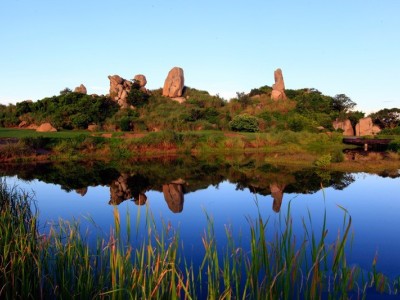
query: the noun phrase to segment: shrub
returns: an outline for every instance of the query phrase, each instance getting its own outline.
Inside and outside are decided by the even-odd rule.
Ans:
[[[400,152],[400,139],[396,139],[392,141],[391,141],[388,146],[388,150],[390,150],[396,152]]]
[[[87,114],[83,113],[78,113],[72,116],[71,117],[71,123],[74,128],[81,129],[86,129],[91,121],[90,117]]]
[[[336,163],[345,161],[344,160],[344,155],[342,151],[343,150],[338,150],[331,153],[331,162]]]
[[[314,165],[319,168],[326,168],[330,164],[332,160],[332,156],[330,154],[327,154],[323,155],[314,162]]]
[[[127,102],[131,105],[135,107],[139,107],[143,106],[148,103],[149,95],[145,92],[142,91],[137,87],[134,83],[129,93],[127,98]]]
[[[259,131],[258,120],[256,117],[246,114],[241,114],[243,115],[239,115],[235,116],[231,122],[229,122],[229,126],[231,130],[235,131],[250,132],[257,132]]]

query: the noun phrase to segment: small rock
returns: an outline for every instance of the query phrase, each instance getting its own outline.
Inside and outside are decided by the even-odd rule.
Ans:
[[[36,130],[38,132],[57,132],[57,128],[56,130],[50,123],[44,123],[40,125]]]

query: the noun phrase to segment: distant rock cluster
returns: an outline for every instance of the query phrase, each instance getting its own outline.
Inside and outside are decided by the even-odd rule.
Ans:
[[[342,130],[344,136],[358,136],[375,135],[381,131],[380,127],[376,125],[374,125],[372,119],[369,117],[365,118],[363,118],[359,120],[355,127],[355,131],[349,119],[343,120],[344,121],[337,120],[333,122],[333,126],[335,130]]]

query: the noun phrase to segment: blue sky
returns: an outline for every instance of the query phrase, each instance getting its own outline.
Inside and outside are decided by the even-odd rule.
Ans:
[[[176,65],[184,69],[186,85],[218,94],[227,99],[235,96],[237,92],[248,92],[253,88],[273,84],[273,72],[278,67],[282,69],[286,87],[293,89],[308,87],[316,88],[328,95],[344,93],[358,104],[357,109],[369,112],[386,107],[400,107],[400,0],[350,0],[320,1],[311,0],[275,1],[215,1],[152,0],[148,1],[58,0],[9,0],[0,2],[0,103],[6,104],[29,99],[36,100],[57,94],[65,87],[74,88],[82,83],[86,85],[89,93],[107,94],[109,86],[108,75],[117,74],[130,80],[136,74],[144,74],[147,78],[147,87],[153,89],[161,87],[169,70]]]

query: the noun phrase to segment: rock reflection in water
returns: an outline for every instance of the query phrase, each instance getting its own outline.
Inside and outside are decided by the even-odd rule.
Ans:
[[[144,205],[147,201],[147,191],[154,191],[161,192],[170,210],[175,213],[183,212],[185,193],[193,192],[215,186],[225,181],[235,184],[238,190],[248,189],[253,193],[264,196],[271,196],[273,200],[272,207],[273,211],[279,212],[285,194],[307,194],[319,191],[321,186],[342,190],[354,182],[353,174],[312,169],[304,169],[297,167],[276,166],[265,162],[265,156],[249,156],[237,158],[228,157],[224,160],[211,158],[201,160],[194,157],[187,156],[174,158],[152,159],[121,164],[120,166],[101,162],[83,162],[78,164],[73,162],[53,163],[40,163],[27,165],[21,164],[0,164],[0,176],[17,176],[21,179],[28,181],[36,179],[48,183],[59,185],[68,192],[73,190],[83,196],[87,193],[88,187],[105,186],[110,187],[110,196],[107,201],[112,205],[118,205],[124,201],[132,201],[138,205]],[[377,174],[385,177],[389,176],[394,178],[400,176],[398,169],[393,169]]]
[[[273,201],[273,205],[272,207],[275,212],[280,212],[281,204],[282,206],[283,197],[283,193],[285,186],[286,185],[282,184],[281,184],[274,183],[270,184],[271,195],[274,200]]]
[[[166,202],[170,210],[175,213],[179,213],[183,211],[184,197],[184,184],[186,183],[183,179],[179,179],[167,184],[162,185],[162,189],[164,196]]]

